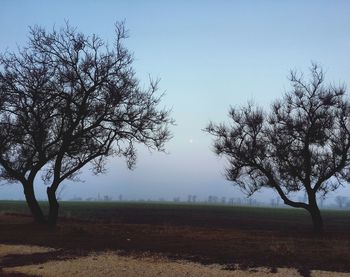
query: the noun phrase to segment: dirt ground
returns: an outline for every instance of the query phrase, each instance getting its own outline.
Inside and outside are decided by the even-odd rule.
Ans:
[[[131,276],[175,276],[215,276],[219,277],[234,276],[272,276],[276,277],[295,276],[302,276],[296,269],[284,268],[277,268],[272,273],[271,269],[262,267],[256,268],[248,268],[242,271],[238,268],[224,269],[223,266],[215,264],[211,265],[203,265],[196,263],[184,261],[173,261],[161,256],[156,256],[145,253],[143,256],[128,256],[120,255],[116,252],[96,252],[84,257],[72,257],[62,260],[57,249],[43,247],[23,245],[12,245],[0,244],[0,261],[4,262],[5,266],[0,269],[0,275],[9,276],[42,276],[46,277],[63,276],[95,276]],[[52,256],[51,261],[42,262],[38,259],[32,264],[23,260],[24,265],[11,266],[11,262],[7,267],[5,262],[14,259],[20,259],[21,256],[27,255],[38,256],[47,254],[49,253],[57,253],[56,257]],[[350,276],[346,273],[340,273],[321,271],[311,271],[309,276],[335,276],[333,277]]]
[[[34,224],[29,215],[1,213],[0,218],[0,276],[73,276],[248,276],[350,276],[350,242],[348,230],[344,231],[343,225],[336,223],[331,231],[317,237],[306,231],[300,232],[291,228],[287,231],[273,227],[280,221],[269,221],[261,216],[235,218],[235,226],[224,226],[216,221],[216,216],[206,216],[206,222],[211,222],[210,226],[198,223],[196,219],[204,220],[203,214],[191,213],[195,223],[182,220],[181,213],[176,218],[178,222],[164,223],[163,220],[174,215],[171,210],[160,216],[153,217],[151,222],[106,222],[90,221],[71,218],[60,218],[58,227],[52,231],[45,226]],[[139,209],[137,215],[136,220],[143,217]],[[265,224],[262,228],[256,218]],[[126,216],[120,212],[120,216]]]

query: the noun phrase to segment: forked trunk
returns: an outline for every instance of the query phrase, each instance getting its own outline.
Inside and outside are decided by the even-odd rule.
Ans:
[[[57,223],[58,213],[59,208],[59,204],[56,197],[56,190],[50,187],[47,188],[47,192],[49,203],[49,210],[48,221],[48,225],[51,227],[55,227]]]
[[[36,199],[34,191],[33,184],[28,183],[24,185],[24,192],[27,204],[30,210],[35,222],[41,224],[46,222],[44,215]]]

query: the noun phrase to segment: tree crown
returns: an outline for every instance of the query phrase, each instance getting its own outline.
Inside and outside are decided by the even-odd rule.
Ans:
[[[132,67],[133,58],[122,42],[128,37],[123,23],[115,23],[116,38],[111,49],[97,35],[87,36],[68,25],[63,28],[49,32],[37,26],[30,29],[28,45],[15,53],[5,53],[0,56],[0,140],[0,154],[1,176],[7,180],[23,181],[35,177],[36,173],[44,167],[46,172],[44,180],[58,183],[67,178],[72,178],[85,164],[90,163],[97,174],[105,169],[105,158],[111,155],[124,156],[127,160],[129,168],[133,166],[136,158],[135,143],[141,143],[152,149],[163,151],[165,142],[172,137],[168,126],[174,122],[170,117],[170,110],[158,109],[162,95],[157,96],[157,81],[151,81],[148,89],[142,89]]]
[[[286,195],[291,192],[304,190],[310,193],[322,192],[325,196],[327,192],[337,189],[343,182],[349,181],[350,157],[350,103],[345,96],[345,88],[324,84],[324,73],[318,65],[313,64],[310,70],[310,79],[306,81],[303,75],[296,72],[291,72],[290,79],[292,89],[281,98],[273,103],[269,112],[250,104],[240,108],[231,108],[229,114],[231,125],[210,123],[205,130],[215,136],[214,149],[217,155],[226,157],[228,161],[226,172],[227,179],[233,182],[250,195],[263,187],[274,187],[286,202],[293,205]]]

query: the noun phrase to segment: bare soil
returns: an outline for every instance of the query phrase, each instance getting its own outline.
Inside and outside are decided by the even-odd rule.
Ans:
[[[350,237],[348,232],[334,228],[322,236],[314,237],[312,233],[308,231],[285,230],[270,228],[278,223],[266,221],[264,227],[259,230],[259,224],[251,218],[237,220],[235,226],[221,226],[213,221],[211,226],[186,222],[176,224],[156,222],[151,224],[143,223],[120,223],[101,221],[93,221],[61,218],[58,226],[55,230],[51,230],[44,226],[33,224],[30,216],[18,214],[1,214],[0,219],[0,243],[10,245],[35,245],[44,247],[51,250],[28,253],[21,249],[20,254],[10,253],[0,257],[1,274],[9,276],[10,272],[18,274],[28,273],[41,276],[51,276],[48,272],[59,272],[55,268],[63,268],[67,266],[66,261],[90,264],[96,259],[96,266],[112,254],[111,265],[119,262],[134,263],[135,259],[141,263],[145,256],[150,257],[161,257],[161,265],[165,262],[175,263],[178,268],[178,261],[204,266],[206,271],[212,265],[219,266],[215,270],[223,271],[224,276],[228,273],[235,273],[235,277],[241,271],[247,273],[261,272],[275,275],[289,269],[301,276],[315,276],[316,271],[318,276],[327,276],[328,272],[338,272],[350,276]],[[139,273],[145,268],[152,268],[144,263],[134,275],[119,275],[127,276],[146,275]],[[176,272],[171,266],[166,264],[165,269],[172,269],[160,276],[171,276],[169,272]],[[44,265],[48,268],[43,275],[37,270]],[[80,273],[79,266],[75,265],[73,269]],[[198,276],[191,272],[187,276]],[[155,276],[153,271],[147,276]],[[220,276],[216,274],[206,276]]]
[[[150,255],[147,253],[141,256],[126,256],[120,255],[116,252],[108,251],[109,252],[91,253],[87,256],[81,257],[73,257],[69,259],[61,259],[59,255],[49,261],[43,262],[38,261],[32,264],[3,267],[0,272],[1,276],[43,276],[47,277],[66,276],[88,277],[111,276],[142,276],[146,277],[157,276],[171,277],[184,276],[192,276],[205,277],[209,276],[226,277],[230,276],[247,277],[270,276],[278,277],[293,276],[297,277],[302,275],[298,270],[290,268],[276,268],[273,272],[267,267],[241,269],[237,266],[233,269],[228,270],[221,265],[216,264],[210,265],[203,265],[196,263],[181,260],[173,261],[160,256]],[[12,245],[6,245],[2,244],[0,247],[0,261],[18,258],[22,255],[30,255],[35,256],[47,254],[58,250],[47,248],[34,246]],[[321,271],[311,271],[309,276],[338,277],[344,277],[349,275],[345,273],[341,273]]]

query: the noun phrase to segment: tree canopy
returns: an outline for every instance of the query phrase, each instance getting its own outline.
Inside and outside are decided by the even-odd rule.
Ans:
[[[337,189],[340,185],[349,181],[350,173],[350,101],[345,97],[345,87],[325,84],[323,70],[316,64],[312,64],[310,71],[310,79],[306,80],[302,74],[294,71],[290,73],[291,91],[285,94],[281,99],[274,102],[268,112],[251,104],[238,108],[231,108],[229,114],[230,124],[218,124],[210,123],[205,130],[214,136],[214,150],[217,155],[227,158],[226,178],[250,195],[264,187],[273,188],[287,205],[308,210],[312,217],[315,231],[321,231],[323,226],[317,203],[316,195],[320,193],[324,196],[329,192]],[[305,202],[294,201],[290,196],[291,192],[306,191],[309,200]]]
[[[127,36],[127,32],[123,23],[116,23],[115,28],[116,36],[112,48],[96,35],[88,36],[67,25],[63,28],[49,32],[43,28],[36,26],[30,29],[28,45],[13,53],[5,53],[0,56],[0,155],[0,177],[8,181],[22,182],[28,203],[37,218],[43,218],[39,214],[33,190],[33,182],[40,171],[48,187],[51,221],[55,223],[58,207],[55,193],[60,183],[66,179],[73,179],[77,172],[87,164],[92,165],[94,173],[104,172],[107,156],[121,156],[126,158],[129,167],[132,168],[136,160],[135,143],[140,143],[152,149],[163,151],[165,142],[170,139],[169,125],[173,123],[168,109],[158,109],[162,95],[157,95],[157,81],[150,81],[149,88],[142,89],[132,67],[133,57],[123,43]]]

